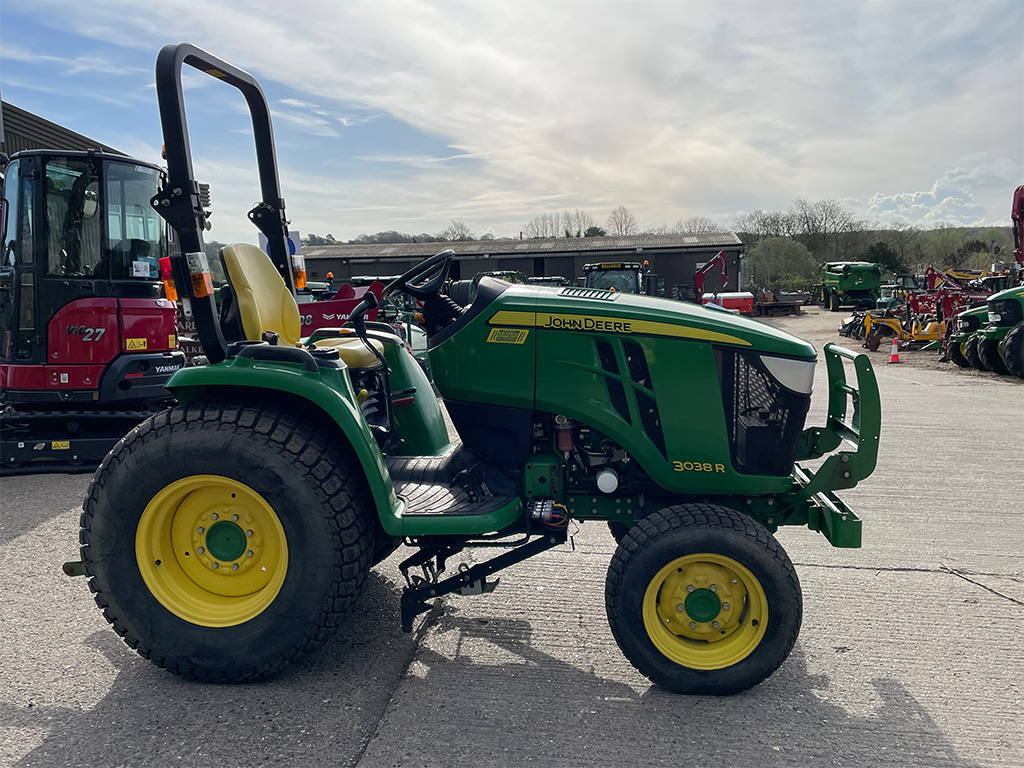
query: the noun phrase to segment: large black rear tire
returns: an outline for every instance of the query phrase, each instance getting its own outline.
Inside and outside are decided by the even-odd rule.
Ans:
[[[969,362],[971,366],[977,370],[985,371],[989,370],[979,356],[979,338],[976,333],[970,336],[964,345],[964,355]]]
[[[987,369],[1000,375],[1008,375],[1009,371],[1003,361],[999,349],[999,341],[995,339],[979,338],[978,345],[978,354],[981,361]]]
[[[1011,329],[1003,340],[1002,347],[1003,362],[1010,373],[1020,378],[1024,378],[1024,322],[1019,322]]]
[[[624,654],[639,671],[661,687],[677,693],[724,695],[746,690],[767,678],[785,661],[795,644],[802,618],[802,595],[795,569],[780,545],[764,528],[746,516],[724,507],[701,503],[668,507],[637,522],[623,539],[610,563],[606,585],[606,607],[612,632]]]
[[[374,549],[373,505],[366,479],[352,451],[328,433],[282,411],[267,407],[220,403],[197,403],[178,407],[149,419],[126,436],[103,461],[90,487],[81,522],[82,559],[97,603],[118,634],[140,655],[183,677],[211,681],[247,681],[273,674],[317,648],[331,636],[363,588]]]

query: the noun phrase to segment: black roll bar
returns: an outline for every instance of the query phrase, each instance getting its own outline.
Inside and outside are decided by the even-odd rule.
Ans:
[[[156,86],[168,172],[167,184],[150,202],[177,234],[181,253],[171,258],[174,279],[179,295],[189,300],[199,338],[209,362],[216,363],[226,358],[226,346],[213,294],[196,298],[187,257],[188,253],[203,252],[203,231],[207,228],[206,215],[202,205],[199,185],[194,176],[181,79],[182,64],[187,64],[238,89],[245,97],[251,116],[261,191],[261,200],[247,215],[267,238],[270,257],[294,296],[295,290],[294,278],[288,246],[285,204],[280,192],[272,125],[268,104],[259,84],[250,74],[191,44],[183,43],[162,47],[156,61]]]

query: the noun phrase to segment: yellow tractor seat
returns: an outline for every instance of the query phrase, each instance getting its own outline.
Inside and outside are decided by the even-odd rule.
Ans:
[[[283,346],[299,346],[301,325],[297,305],[290,290],[274,266],[269,256],[256,246],[249,244],[234,244],[222,248],[221,257],[236,300],[242,328],[247,340],[260,341],[266,331],[279,334],[279,344]]]
[[[279,334],[278,345],[299,347],[301,326],[298,308],[293,296],[267,254],[252,244],[233,244],[222,249],[221,257],[234,293],[242,326],[246,340],[262,341],[263,333],[269,331]],[[347,366],[353,368],[368,368],[379,364],[378,360],[359,338],[352,336],[318,340],[313,346],[335,348]],[[372,338],[369,343],[383,356],[383,343]]]

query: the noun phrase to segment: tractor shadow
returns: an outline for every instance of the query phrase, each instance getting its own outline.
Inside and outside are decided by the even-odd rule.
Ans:
[[[874,678],[874,711],[862,718],[820,698],[831,686],[825,675],[810,675],[799,643],[785,665],[768,682],[733,697],[687,697],[664,692],[633,671],[625,659],[613,658],[614,643],[600,654],[605,669],[594,671],[595,647],[574,651],[580,632],[568,626],[562,639],[549,635],[539,641],[528,621],[461,617],[450,612],[437,620],[359,766],[537,765],[552,766],[652,766],[711,765],[791,768],[795,766],[927,766],[931,768],[967,768],[978,764],[961,758],[926,710],[896,679]]]
[[[354,765],[376,727],[415,650],[416,636],[399,633],[399,590],[395,583],[372,570],[365,591],[338,634],[315,654],[275,679],[247,685],[223,685],[186,682],[133,654],[110,629],[95,633],[84,641],[106,658],[116,672],[113,683],[91,710],[42,704],[19,707],[0,702],[0,764],[4,764],[4,742],[11,746],[18,737],[28,742],[46,732],[38,746],[26,753],[15,745],[13,765],[22,768],[42,766],[175,766]]]
[[[800,644],[775,676],[750,692],[727,698],[674,696],[650,685],[622,659],[607,633],[580,620],[538,630],[526,619],[465,618],[456,604],[430,614],[417,635],[399,634],[399,585],[394,579],[371,571],[365,592],[337,637],[309,659],[278,678],[258,684],[226,686],[185,682],[132,654],[111,631],[97,632],[85,641],[106,658],[116,675],[90,710],[51,704],[21,707],[0,703],[0,760],[13,743],[11,764],[20,768],[96,766],[402,766],[648,766],[717,765],[764,768],[876,765],[969,768],[978,764],[959,758],[945,734],[900,682],[886,677],[873,679],[875,709],[862,718],[820,698],[831,688],[827,677],[809,674]],[[17,748],[16,739],[40,741],[31,751]]]

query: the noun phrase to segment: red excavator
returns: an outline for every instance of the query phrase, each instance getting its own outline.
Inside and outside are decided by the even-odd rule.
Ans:
[[[185,361],[177,346],[174,303],[164,296],[158,262],[168,251],[167,229],[149,203],[160,187],[163,172],[159,167],[110,153],[33,150],[14,153],[5,169],[0,217],[2,252],[0,275],[0,462],[3,473],[91,470],[119,439],[170,397],[163,384]]]

